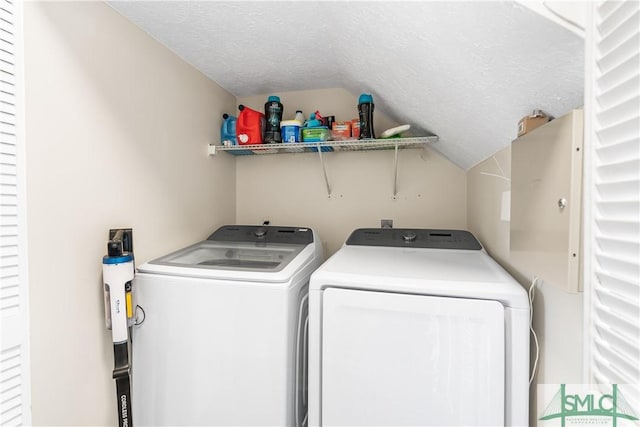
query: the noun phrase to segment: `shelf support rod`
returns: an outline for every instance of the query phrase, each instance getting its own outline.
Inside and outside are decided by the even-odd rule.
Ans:
[[[393,190],[393,198],[395,199],[397,196],[397,185],[398,165],[398,142],[395,143],[394,156],[394,169]]]
[[[325,182],[328,196],[329,198],[331,195],[331,190],[324,160],[322,153],[322,149],[320,144],[316,145],[319,156]]]

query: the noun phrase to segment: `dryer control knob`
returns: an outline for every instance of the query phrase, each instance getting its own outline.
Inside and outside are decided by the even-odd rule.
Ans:
[[[266,234],[266,229],[262,228],[260,228],[256,230],[254,234],[256,237],[261,238],[265,236]]]
[[[416,240],[417,236],[415,233],[411,232],[404,232],[402,235],[403,240],[406,242],[411,242],[415,240]]]

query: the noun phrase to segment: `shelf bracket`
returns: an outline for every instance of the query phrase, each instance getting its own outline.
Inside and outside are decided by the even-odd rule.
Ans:
[[[397,186],[398,164],[398,144],[396,141],[394,151],[394,167],[393,188],[393,199],[397,199]]]
[[[319,144],[316,145],[319,156],[325,182],[328,196],[329,198],[331,195],[331,190],[324,160],[322,153],[322,146]]]

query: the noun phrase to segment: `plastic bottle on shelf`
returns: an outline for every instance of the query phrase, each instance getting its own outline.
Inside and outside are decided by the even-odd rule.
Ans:
[[[236,121],[236,127],[237,145],[245,145],[262,144],[265,128],[265,117],[263,113],[252,109],[243,105],[239,105],[240,112]]]
[[[269,96],[265,106],[266,125],[264,141],[266,143],[280,143],[282,142],[280,126],[280,122],[282,121],[283,111],[283,106],[278,96]]]
[[[373,125],[373,117],[374,105],[372,95],[368,94],[361,94],[359,98],[358,108],[359,116],[360,128],[359,139],[367,139],[376,138]]]
[[[220,138],[221,144],[226,146],[233,145],[237,145],[236,128],[236,123],[237,119],[235,116],[231,116],[225,113],[223,116],[223,121],[221,127]]]
[[[304,115],[302,110],[296,110],[296,112],[294,120],[298,121],[299,122],[301,127],[304,125],[305,121]]]

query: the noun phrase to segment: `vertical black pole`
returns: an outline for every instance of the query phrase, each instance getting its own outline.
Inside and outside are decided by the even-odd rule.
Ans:
[[[119,427],[133,427],[131,410],[130,383],[129,375],[127,375],[117,379],[116,378],[117,399]]]
[[[128,342],[114,344],[114,355],[115,367],[113,373],[113,377],[116,381],[117,401],[118,411],[119,427],[133,427],[131,405],[129,364],[128,361],[129,357]]]

